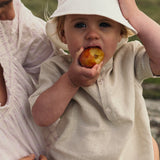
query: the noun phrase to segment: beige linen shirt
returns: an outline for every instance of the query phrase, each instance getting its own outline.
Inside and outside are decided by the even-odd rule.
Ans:
[[[94,85],[87,87],[81,87],[71,101],[55,127],[54,124],[49,127],[49,131],[46,139],[49,140],[49,158],[56,160],[153,160],[153,151],[149,120],[144,99],[142,95],[142,89],[141,84],[144,79],[153,76],[149,64],[149,59],[143,46],[137,41],[127,43],[118,49],[113,58],[108,63],[103,66],[101,73],[97,81]],[[61,75],[67,71],[70,64],[70,55],[62,55],[60,56],[56,56],[45,62],[42,66],[40,77],[39,85],[36,92],[32,96],[30,99],[32,105],[40,94],[45,90],[50,87],[59,79]]]

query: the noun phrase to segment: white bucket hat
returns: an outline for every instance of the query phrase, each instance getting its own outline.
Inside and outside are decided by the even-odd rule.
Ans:
[[[58,0],[58,4],[57,8],[50,18],[52,18],[47,22],[46,27],[46,32],[51,41],[59,48],[61,48],[65,50],[67,50],[67,45],[66,45],[60,41],[60,40],[57,33],[57,26],[56,21],[54,21],[55,18],[61,16],[73,14],[78,14],[93,15],[97,15],[109,18],[119,23],[124,25],[127,29],[131,31],[132,35],[138,34],[137,33],[137,32],[129,23],[123,16],[120,9],[119,5],[118,0]]]

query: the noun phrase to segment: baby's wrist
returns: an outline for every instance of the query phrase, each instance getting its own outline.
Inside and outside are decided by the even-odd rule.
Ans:
[[[72,79],[68,73],[67,72],[67,77],[71,86],[74,88],[79,88],[79,87]]]

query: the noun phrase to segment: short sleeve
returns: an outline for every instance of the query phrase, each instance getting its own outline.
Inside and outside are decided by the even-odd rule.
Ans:
[[[64,65],[64,63],[65,63],[61,57],[62,56],[56,56],[52,57],[46,61],[41,65],[40,75],[39,78],[39,82],[37,86],[37,90],[31,95],[29,99],[31,107],[31,109],[33,105],[40,94],[52,86],[61,76],[62,75],[65,73],[68,67],[68,66]],[[61,66],[65,66],[66,67],[61,67]],[[62,63],[63,63],[63,65],[61,65]]]
[[[142,82],[143,80],[148,78],[153,77],[153,76],[150,65],[149,61],[149,57],[144,47],[140,42],[136,41],[135,41],[134,45],[135,59],[135,75],[138,81]]]

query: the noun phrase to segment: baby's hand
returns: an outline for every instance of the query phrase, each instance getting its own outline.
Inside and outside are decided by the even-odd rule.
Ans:
[[[103,63],[97,64],[91,68],[88,68],[80,66],[79,62],[78,60],[80,55],[83,51],[83,48],[81,48],[75,55],[75,56],[71,65],[68,72],[68,76],[72,83],[77,87],[84,87],[89,86],[95,83],[100,73],[102,66]]]

